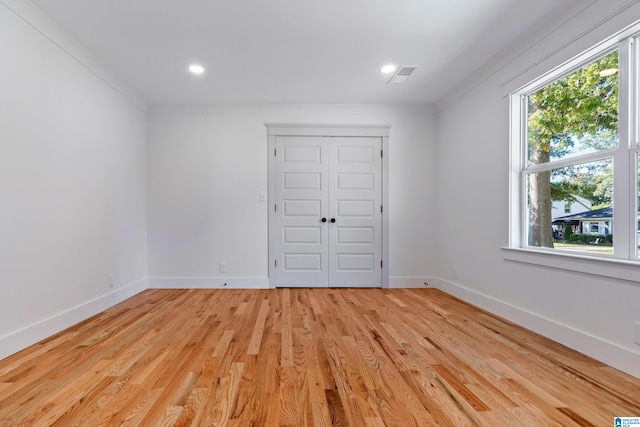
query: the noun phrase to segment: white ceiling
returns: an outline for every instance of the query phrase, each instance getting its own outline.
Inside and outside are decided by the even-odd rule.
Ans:
[[[128,0],[31,0],[151,104],[177,104],[196,105],[260,103],[376,103],[429,104],[435,102],[503,48],[557,11],[582,0]],[[386,63],[420,66],[403,85],[386,85],[387,77],[378,71]],[[207,69],[204,75],[194,77],[186,70],[190,63],[199,63]]]

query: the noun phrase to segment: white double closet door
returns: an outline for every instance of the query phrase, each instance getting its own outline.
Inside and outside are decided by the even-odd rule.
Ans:
[[[381,137],[315,137],[277,136],[275,156],[275,209],[276,250],[275,271],[277,287],[380,287],[382,278],[382,203],[382,187]]]

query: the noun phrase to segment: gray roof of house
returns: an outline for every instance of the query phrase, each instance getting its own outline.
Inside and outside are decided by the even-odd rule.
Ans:
[[[556,218],[553,222],[554,225],[558,225],[565,224],[573,222],[575,223],[584,220],[592,220],[609,219],[613,218],[613,206],[602,208],[564,216]],[[640,216],[640,202],[638,205],[638,213]]]
[[[602,208],[594,210],[591,210],[575,214],[559,217],[554,220],[552,224],[560,224],[583,220],[596,219],[611,219],[613,216],[613,207],[609,206],[609,207]]]

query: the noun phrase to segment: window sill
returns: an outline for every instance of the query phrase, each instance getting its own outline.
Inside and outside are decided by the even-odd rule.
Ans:
[[[613,258],[597,257],[572,253],[564,253],[553,251],[519,248],[512,248],[502,247],[504,260],[547,267],[557,269],[577,272],[585,274],[634,282],[640,284],[640,261],[622,260]]]

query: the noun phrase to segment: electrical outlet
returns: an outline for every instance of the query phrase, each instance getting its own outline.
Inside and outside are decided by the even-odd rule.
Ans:
[[[634,324],[634,343],[640,345],[640,321],[635,321]]]
[[[227,273],[227,263],[225,262],[220,262],[219,269],[220,273]]]
[[[108,285],[109,287],[113,287],[115,284],[115,277],[114,273],[109,273],[108,278]]]

